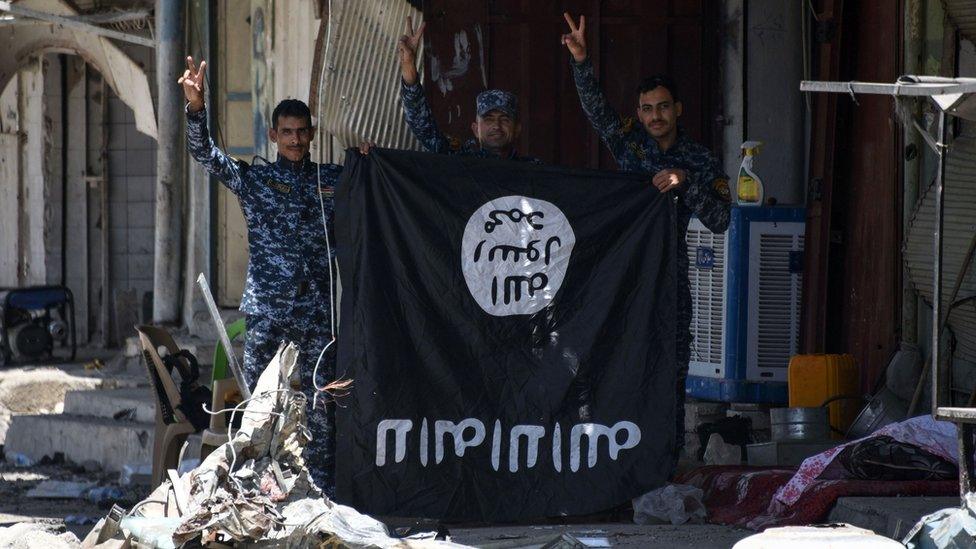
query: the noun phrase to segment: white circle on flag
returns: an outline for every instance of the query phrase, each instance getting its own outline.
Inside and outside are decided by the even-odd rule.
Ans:
[[[533,314],[543,309],[553,300],[564,280],[575,240],[575,235],[569,221],[560,209],[548,201],[522,196],[506,196],[489,201],[472,214],[464,231],[461,249],[461,266],[467,286],[472,296],[486,313],[496,316]]]

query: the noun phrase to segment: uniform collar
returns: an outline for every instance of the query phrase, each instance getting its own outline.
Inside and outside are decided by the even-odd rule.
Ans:
[[[661,149],[656,139],[645,130],[643,132],[646,140],[652,148],[662,154],[668,154],[677,152],[685,147],[690,140],[686,132],[683,127],[679,125],[677,129],[677,134],[674,144],[666,151]]]
[[[276,164],[283,169],[291,171],[303,171],[309,167],[311,163],[310,160],[310,154],[308,153],[303,157],[301,161],[295,162],[286,158],[279,153],[277,156]]]
[[[516,160],[520,158],[517,149],[513,147],[509,155],[505,156],[497,155],[486,149],[482,148],[479,142],[476,139],[472,138],[465,143],[467,150],[478,151],[482,155],[488,158],[499,158],[503,159]]]

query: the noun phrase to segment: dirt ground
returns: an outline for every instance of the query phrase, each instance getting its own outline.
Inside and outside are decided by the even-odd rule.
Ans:
[[[43,499],[28,497],[27,493],[45,480],[88,482],[100,487],[118,486],[118,473],[86,472],[76,465],[63,463],[17,467],[4,462],[0,467],[0,528],[23,522],[42,522],[65,525],[67,530],[83,539],[97,520],[105,516],[113,503],[127,508],[140,500],[148,494],[148,487],[122,487],[122,498],[93,501],[83,498],[61,499]]]

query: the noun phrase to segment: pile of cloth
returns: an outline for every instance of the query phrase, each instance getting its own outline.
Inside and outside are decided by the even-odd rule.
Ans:
[[[462,546],[434,538],[434,534],[422,534],[404,538],[393,537],[382,523],[325,497],[312,481],[302,456],[302,449],[310,439],[305,420],[305,397],[299,389],[299,378],[296,366],[297,350],[293,344],[282,347],[258,380],[252,397],[233,412],[242,415],[240,428],[228,434],[228,441],[207,456],[197,468],[181,476],[174,472],[144,500],[123,514],[117,509],[99,522],[86,539],[83,546],[107,549],[129,547],[132,541],[147,547],[214,546],[251,546],[293,548],[341,547],[454,548]]]
[[[959,486],[956,474],[958,455],[955,425],[925,415],[889,425],[864,438],[843,444],[806,459],[798,469],[737,466],[706,466],[684,474],[675,481],[701,489],[704,495],[703,502],[708,511],[708,522],[732,525],[758,530],[774,527],[816,523],[824,521],[838,498],[848,496],[940,496],[957,495]],[[867,476],[852,457],[880,445],[897,450],[915,449],[918,466],[902,467],[903,475],[888,478]],[[899,464],[892,464],[894,471]]]

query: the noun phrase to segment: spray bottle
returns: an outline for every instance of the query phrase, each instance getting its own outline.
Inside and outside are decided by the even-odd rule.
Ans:
[[[762,143],[758,141],[746,141],[741,145],[742,153],[742,161],[738,175],[736,189],[737,203],[741,206],[762,206],[764,199],[764,192],[763,185],[759,176],[755,173],[754,162],[756,156]]]

